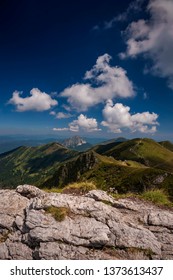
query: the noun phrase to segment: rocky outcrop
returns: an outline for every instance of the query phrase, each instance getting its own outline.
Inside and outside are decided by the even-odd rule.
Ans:
[[[63,187],[72,182],[75,182],[79,180],[84,173],[90,170],[95,166],[96,166],[99,161],[98,157],[96,155],[93,151],[89,151],[89,152],[82,153],[76,158],[72,160],[61,165],[52,177],[51,177],[40,186],[45,186],[50,187],[54,186]]]
[[[73,148],[71,149],[78,147],[76,146],[80,146],[87,143],[86,141],[79,136],[73,136],[73,137],[66,139],[63,141],[62,142],[63,145],[68,148]]]
[[[0,190],[0,259],[107,259],[173,259],[173,210],[167,209],[162,209],[154,205],[135,198],[129,198],[116,200],[104,192],[99,190],[93,190],[84,195],[80,196],[65,194],[51,193],[47,193],[33,186],[24,185],[17,187],[16,191],[12,190]]]

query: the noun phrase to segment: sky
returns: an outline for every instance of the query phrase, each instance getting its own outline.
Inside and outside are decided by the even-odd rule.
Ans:
[[[52,0],[46,1],[32,0],[28,1],[18,0],[14,1],[6,0],[0,2],[0,126],[0,135],[50,135],[67,137],[77,135],[92,137],[114,138],[123,136],[128,138],[147,137],[159,140],[167,139],[173,141],[173,134],[172,127],[173,119],[173,0],[135,0],[117,1],[113,0],[61,1]]]

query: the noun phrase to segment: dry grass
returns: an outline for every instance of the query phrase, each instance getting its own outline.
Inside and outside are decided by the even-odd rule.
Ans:
[[[49,193],[53,192],[54,193],[62,193],[63,189],[64,188],[58,188],[52,187],[54,188],[48,188],[44,187],[43,189],[42,187],[42,190]]]
[[[85,194],[94,189],[96,189],[96,187],[94,183],[93,182],[89,182],[85,181],[86,182],[73,183],[68,185],[63,189],[63,193],[70,194],[81,195]]]

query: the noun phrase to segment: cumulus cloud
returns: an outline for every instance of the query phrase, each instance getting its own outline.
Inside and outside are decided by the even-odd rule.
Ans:
[[[77,119],[68,124],[69,127],[59,128],[55,128],[52,130],[57,131],[68,131],[77,132],[81,130],[84,130],[86,132],[100,131],[101,129],[98,128],[98,124],[96,119],[94,118],[87,118],[85,115],[81,114],[80,114]]]
[[[67,97],[67,100],[73,109],[76,109],[78,112],[87,111],[89,107],[95,106],[95,105],[103,102],[110,98],[110,99],[119,98],[117,97],[124,98],[131,97],[135,94],[132,82],[128,78],[124,69],[120,67],[111,67],[109,63],[111,59],[111,55],[105,54],[102,56],[98,57],[96,63],[93,68],[85,73],[84,80],[88,81],[90,82],[78,84],[78,83],[71,86],[65,89],[60,95],[63,97]]]
[[[56,105],[58,104],[57,100],[53,99],[52,99],[50,95],[44,92],[42,92],[37,88],[33,88],[30,92],[30,96],[25,98],[21,97],[22,93],[22,92],[17,91],[13,92],[13,96],[12,97],[8,102],[8,104],[12,104],[16,106],[16,111],[20,112],[29,111],[45,111],[51,109],[51,107]]]
[[[130,107],[124,105],[120,103],[113,104],[112,100],[108,100],[106,105],[104,109],[103,110],[103,114],[104,120],[101,124],[106,127],[108,127],[111,132],[117,133],[121,133],[123,128],[124,129],[129,129],[133,132],[137,131],[143,133],[152,133],[156,132],[156,127],[158,124],[157,120],[158,116],[157,114],[153,113],[146,112],[134,114],[130,114]]]
[[[125,53],[121,53],[120,56],[122,58],[130,57],[134,58],[140,55],[144,55],[145,58],[149,58],[153,62],[150,72],[155,75],[168,78],[168,83],[169,87],[173,89],[173,57],[172,53],[173,39],[173,0],[150,0],[147,7],[147,12],[151,13],[149,19],[141,19],[135,22],[132,22],[127,28],[125,32],[126,38],[127,49]]]
[[[97,131],[101,129],[98,128],[98,124],[96,119],[94,118],[87,118],[85,115],[81,114],[80,114],[77,119],[78,120],[75,120],[69,124],[70,130],[73,131],[79,131],[79,129],[82,129],[88,132]]]

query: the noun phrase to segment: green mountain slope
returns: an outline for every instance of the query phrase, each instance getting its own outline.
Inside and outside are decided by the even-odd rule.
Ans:
[[[72,151],[67,149],[60,144],[56,143],[52,143],[44,145],[37,147],[20,147],[16,149],[6,153],[0,155],[0,187],[15,187],[19,184],[26,183],[24,184],[29,184],[34,183],[32,184],[38,185],[43,182],[49,176],[54,173],[55,170],[60,163],[77,155],[79,152]]]
[[[125,142],[121,143],[117,145],[117,143],[113,146],[110,147],[109,144],[105,146],[103,151],[101,151],[102,154],[104,155],[113,157],[118,160],[127,161],[129,160],[138,162],[146,166],[161,169],[166,170],[170,172],[173,172],[173,153],[158,143],[151,139],[132,139],[134,140],[129,140]],[[96,151],[100,153],[100,148],[96,150]]]
[[[94,181],[98,188],[119,193],[133,192],[140,193],[146,190],[159,188],[162,189],[173,199],[173,153],[151,139],[133,139],[122,143],[118,143],[96,146],[88,151],[81,153],[70,150],[57,143],[48,144],[37,147],[20,147],[14,150],[0,155],[0,188],[14,188],[20,184],[32,184],[42,188],[44,187],[49,188],[62,188],[72,182],[89,180]]]
[[[169,141],[162,141],[158,143],[167,149],[173,152],[173,143],[172,143]]]
[[[123,142],[111,142],[109,143],[96,145],[92,148],[90,149],[92,150],[99,154],[103,154],[103,155],[105,154],[110,150],[114,148],[118,145],[122,143]]]
[[[127,161],[115,160],[114,158],[100,155],[93,151],[89,151],[81,154],[78,156],[63,164],[61,164],[54,174],[46,181],[44,183],[41,187],[51,188],[53,187],[62,188],[68,184],[72,182],[81,181],[86,181],[86,180],[94,182],[98,188],[109,191],[113,192],[124,193],[130,192],[141,193],[146,190],[155,189],[157,188],[162,189],[173,199],[173,176],[172,174],[160,169],[145,166],[138,162],[132,161]]]

